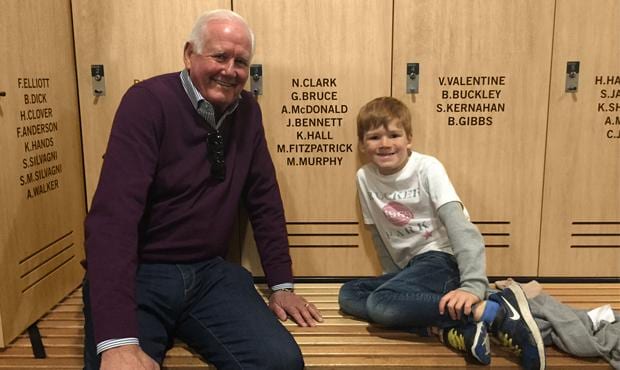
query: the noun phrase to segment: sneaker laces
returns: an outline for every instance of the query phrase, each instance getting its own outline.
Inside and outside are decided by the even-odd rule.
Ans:
[[[461,351],[465,351],[466,349],[465,340],[463,335],[456,330],[456,329],[453,328],[448,331],[447,339],[449,345],[454,348]]]
[[[522,350],[517,344],[513,344],[513,340],[509,335],[508,333],[499,332],[497,338],[501,346],[506,347],[512,352],[516,354],[517,356],[521,356]]]

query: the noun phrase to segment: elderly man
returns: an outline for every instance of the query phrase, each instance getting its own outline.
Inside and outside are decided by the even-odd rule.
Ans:
[[[254,35],[242,17],[226,9],[204,13],[197,21],[184,50],[185,70],[179,72],[157,76],[132,86],[123,97],[115,117],[98,186],[86,223],[87,276],[84,283],[85,323],[85,369],[158,369],[175,338],[181,339],[219,369],[302,369],[303,362],[299,348],[290,334],[278,321],[291,317],[299,326],[313,326],[322,319],[318,309],[293,292],[293,280],[282,204],[274,168],[265,140],[260,109],[252,95],[243,89],[249,74],[249,66],[254,48]],[[224,259],[240,203],[247,209],[268,283],[273,292],[267,306],[255,290],[252,278],[245,269]]]

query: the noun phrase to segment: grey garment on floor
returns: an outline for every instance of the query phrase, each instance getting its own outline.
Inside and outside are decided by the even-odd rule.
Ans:
[[[605,321],[601,322],[600,327],[595,332],[592,322],[587,314],[587,310],[574,309],[560,302],[542,291],[539,295],[528,299],[531,311],[540,330],[545,345],[553,344],[563,351],[579,357],[602,357],[615,369],[620,369],[620,315],[615,311],[616,322],[612,323]]]

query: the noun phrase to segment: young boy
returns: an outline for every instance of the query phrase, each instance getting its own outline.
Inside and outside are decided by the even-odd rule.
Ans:
[[[358,190],[365,223],[369,225],[385,274],[379,277],[355,280],[345,283],[339,292],[339,305],[345,313],[389,327],[406,329],[427,335],[427,328],[431,328],[447,346],[465,352],[478,362],[487,365],[491,362],[488,333],[495,335],[503,345],[510,347],[519,355],[522,367],[529,369],[543,369],[545,365],[544,345],[522,290],[516,284],[489,296],[488,300],[483,300],[488,286],[485,270],[484,242],[482,236],[471,222],[441,163],[433,157],[412,151],[411,115],[407,107],[396,98],[382,97],[371,101],[361,108],[357,118],[357,129],[360,148],[369,161],[357,171]]]

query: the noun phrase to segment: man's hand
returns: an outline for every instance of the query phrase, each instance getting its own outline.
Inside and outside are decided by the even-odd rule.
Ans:
[[[480,302],[479,298],[473,294],[463,290],[455,289],[445,294],[441,299],[439,303],[439,311],[442,316],[445,312],[446,307],[447,308],[450,316],[453,320],[461,319],[461,312],[465,315],[470,315],[472,306],[476,303]]]
[[[125,345],[118,347],[112,348],[103,352],[101,358],[101,363],[100,370],[159,370],[160,368],[157,362],[156,362],[144,352],[136,345]]]
[[[322,322],[323,320],[319,310],[315,305],[306,301],[303,297],[299,296],[292,292],[283,290],[279,290],[270,295],[269,302],[269,307],[281,321],[286,321],[289,315],[299,326],[306,327],[310,326],[313,327],[317,325],[317,322]]]

